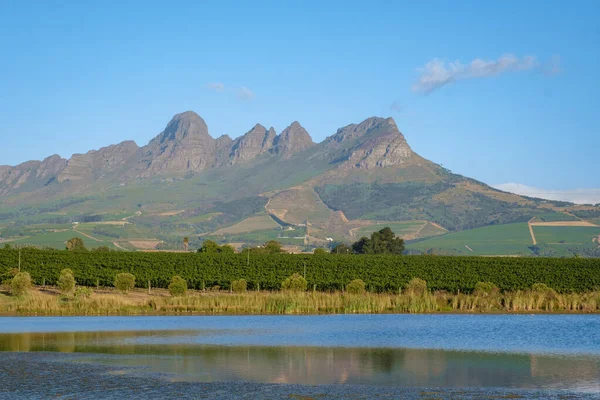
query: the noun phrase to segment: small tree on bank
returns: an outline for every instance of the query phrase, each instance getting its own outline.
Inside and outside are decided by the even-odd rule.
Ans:
[[[31,281],[31,277],[29,273],[25,272],[19,272],[14,276],[10,282],[11,293],[16,296],[21,296],[27,294],[32,285]]]
[[[364,281],[359,279],[355,279],[346,285],[346,292],[352,294],[364,294],[366,291],[366,285]]]
[[[180,276],[174,276],[171,281],[171,282],[168,287],[169,292],[173,297],[180,296],[185,296],[187,292],[187,282]]]
[[[299,274],[296,273],[291,276],[285,279],[282,283],[282,290],[287,290],[295,292],[302,292],[307,290],[307,283],[306,279]]]
[[[238,293],[245,293],[247,290],[247,281],[244,279],[240,279],[238,280],[234,280],[231,285],[232,287],[233,292]]]
[[[73,294],[75,287],[75,281],[72,269],[63,269],[60,274],[58,281],[58,285],[60,290],[62,294]]]
[[[114,282],[114,287],[123,293],[127,293],[135,287],[135,276],[129,273],[120,273],[116,275]]]

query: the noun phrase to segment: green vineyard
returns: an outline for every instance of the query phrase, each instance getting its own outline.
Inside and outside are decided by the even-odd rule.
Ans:
[[[431,291],[442,290],[453,293],[471,293],[478,282],[492,282],[505,291],[526,290],[536,283],[543,283],[561,293],[582,292],[600,289],[600,259],[572,258],[568,259],[536,258],[417,256],[363,255],[331,255],[249,254],[225,254],[114,252],[76,252],[28,249],[22,249],[20,256],[21,270],[29,272],[35,284],[55,284],[62,269],[69,268],[73,270],[78,284],[86,286],[112,286],[115,275],[120,272],[129,272],[136,276],[136,286],[145,287],[150,283],[152,287],[166,288],[174,275],[179,275],[186,279],[190,288],[201,289],[217,286],[227,290],[235,279],[246,279],[249,289],[279,290],[283,280],[294,273],[305,275],[310,288],[315,288],[320,291],[331,291],[342,290],[352,279],[362,279],[370,292],[396,292],[416,277],[426,280]],[[19,251],[12,249],[1,249],[0,254],[0,281],[10,278],[10,271],[19,266]]]

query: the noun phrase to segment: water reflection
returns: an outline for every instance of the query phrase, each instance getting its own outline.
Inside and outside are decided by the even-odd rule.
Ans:
[[[206,382],[229,381],[247,381],[267,383],[288,383],[318,385],[325,384],[360,384],[413,387],[486,387],[567,389],[600,392],[600,358],[596,356],[557,356],[413,349],[384,349],[315,347],[213,346],[183,343],[185,338],[196,335],[218,334],[218,332],[163,331],[127,331],[123,332],[83,332],[0,334],[0,350],[14,352],[44,351],[51,352],[82,353],[84,362],[135,367],[142,367],[142,371],[169,375],[169,379]],[[159,337],[169,339],[166,344],[153,344],[151,339]]]

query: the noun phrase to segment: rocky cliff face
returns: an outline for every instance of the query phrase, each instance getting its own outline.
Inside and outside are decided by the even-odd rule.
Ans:
[[[15,191],[35,189],[49,184],[56,179],[57,175],[66,167],[66,160],[57,155],[53,155],[41,161],[29,161],[14,167],[2,168],[3,172],[0,171],[0,195],[4,195]]]
[[[271,128],[267,131],[265,127],[257,123],[252,129],[243,136],[237,139],[233,144],[230,156],[230,163],[235,164],[251,160],[261,154],[268,152],[273,145],[276,134],[273,128]]]
[[[413,152],[392,118],[370,118],[358,124],[352,124],[339,129],[334,135],[325,140],[324,146],[333,150],[341,150],[341,156],[339,161],[344,161],[344,166],[351,168],[364,168],[368,169],[377,167],[400,166],[411,159]]]
[[[75,154],[68,160],[66,168],[58,175],[58,182],[71,181],[87,181],[104,177],[111,173],[128,164],[135,162],[135,158],[139,149],[135,142],[131,141],[125,141],[119,144],[108,146],[95,151],[91,151],[86,154]]]
[[[280,155],[284,158],[290,158],[293,154],[314,146],[312,139],[306,130],[295,120],[292,124],[282,131],[280,135],[275,138],[274,145],[272,152]]]
[[[148,177],[161,174],[183,174],[189,172],[197,172],[210,167],[214,164],[217,143],[209,134],[205,121],[191,110],[174,116],[163,132],[149,142],[149,144],[141,149],[142,161],[138,167],[139,177]]]

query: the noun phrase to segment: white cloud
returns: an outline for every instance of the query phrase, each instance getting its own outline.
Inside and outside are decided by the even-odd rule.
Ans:
[[[208,83],[208,88],[213,90],[217,92],[221,92],[224,91],[225,87],[226,86],[222,83],[215,82],[211,83]]]
[[[596,204],[600,203],[600,189],[584,189],[562,190],[550,190],[537,188],[515,183],[507,183],[503,184],[492,185],[495,188],[504,191],[521,195],[546,199],[550,200],[565,201],[572,202],[578,204]]]
[[[242,100],[248,101],[252,100],[255,96],[254,92],[253,92],[248,88],[244,86],[242,86],[238,89],[237,93],[237,97]]]
[[[513,54],[506,54],[496,60],[487,61],[480,59],[475,59],[467,64],[463,64],[459,61],[449,62],[436,58],[426,63],[424,67],[418,69],[420,75],[417,81],[411,89],[416,92],[428,93],[452,82],[469,79],[482,78],[493,76],[512,71],[522,71],[531,70],[539,66],[537,59],[533,56],[527,56],[519,58]]]

